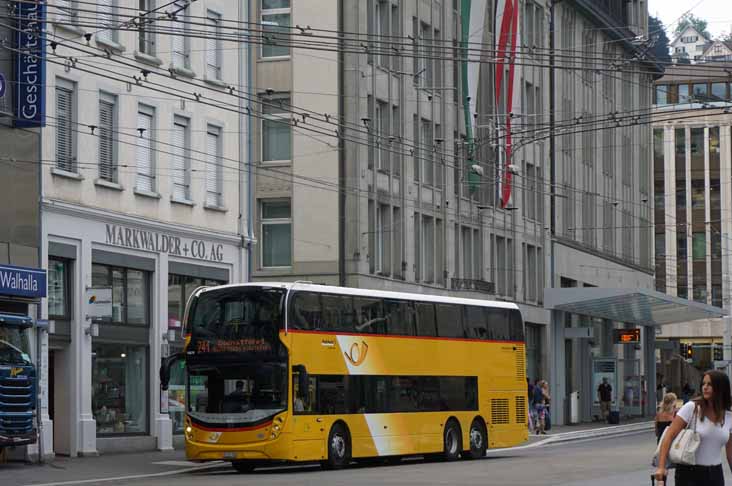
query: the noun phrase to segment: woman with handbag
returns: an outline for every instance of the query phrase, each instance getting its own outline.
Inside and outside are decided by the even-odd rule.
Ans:
[[[675,481],[676,486],[725,486],[721,461],[721,449],[725,448],[728,463],[732,466],[732,439],[730,435],[732,428],[732,398],[729,378],[721,371],[713,370],[705,373],[702,384],[702,396],[685,404],[678,412],[675,418],[662,437],[658,458],[658,466],[654,474],[656,480],[664,482],[667,472],[666,467],[670,450],[672,458],[676,464]]]

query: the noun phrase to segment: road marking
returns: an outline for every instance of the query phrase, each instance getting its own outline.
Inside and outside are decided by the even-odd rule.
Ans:
[[[158,465],[170,466],[187,467],[192,467],[201,465],[202,464],[190,461],[176,460],[171,460],[167,461],[152,462],[151,464]]]
[[[24,486],[64,486],[84,484],[109,482],[150,478],[163,477],[204,470],[212,469],[220,467],[226,463],[221,462],[217,462],[215,463],[207,464],[181,469],[156,473],[132,475],[115,477],[98,478],[82,480],[75,480],[58,482],[35,484],[29,484]]]

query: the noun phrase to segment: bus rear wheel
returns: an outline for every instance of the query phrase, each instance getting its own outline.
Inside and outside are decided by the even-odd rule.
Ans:
[[[485,425],[477,418],[473,420],[473,421],[470,427],[469,436],[470,442],[469,459],[476,459],[484,457],[487,449],[487,435]]]
[[[351,457],[351,449],[350,436],[347,429],[343,423],[337,423],[333,425],[329,434],[327,446],[328,448],[328,459],[322,463],[323,467],[327,469],[340,469],[345,467],[349,464]]]
[[[462,438],[459,424],[454,420],[449,420],[445,427],[443,437],[444,442],[443,455],[444,460],[449,461],[453,461],[459,459],[462,448]]]
[[[253,461],[244,460],[242,461],[233,461],[232,464],[233,468],[239,473],[250,473],[254,471],[258,464]]]

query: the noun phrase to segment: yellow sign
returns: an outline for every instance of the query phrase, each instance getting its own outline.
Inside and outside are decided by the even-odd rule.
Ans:
[[[353,343],[350,348],[349,352],[344,352],[345,357],[350,361],[352,365],[357,366],[361,365],[365,360],[368,350],[368,346],[363,340],[360,345],[357,343]]]

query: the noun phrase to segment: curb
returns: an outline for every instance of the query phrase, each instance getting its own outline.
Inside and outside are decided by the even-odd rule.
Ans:
[[[535,443],[545,445],[559,443],[602,437],[611,437],[643,432],[649,431],[653,430],[654,425],[654,421],[650,421],[631,424],[598,428],[594,429],[566,432],[547,437],[547,438]]]

